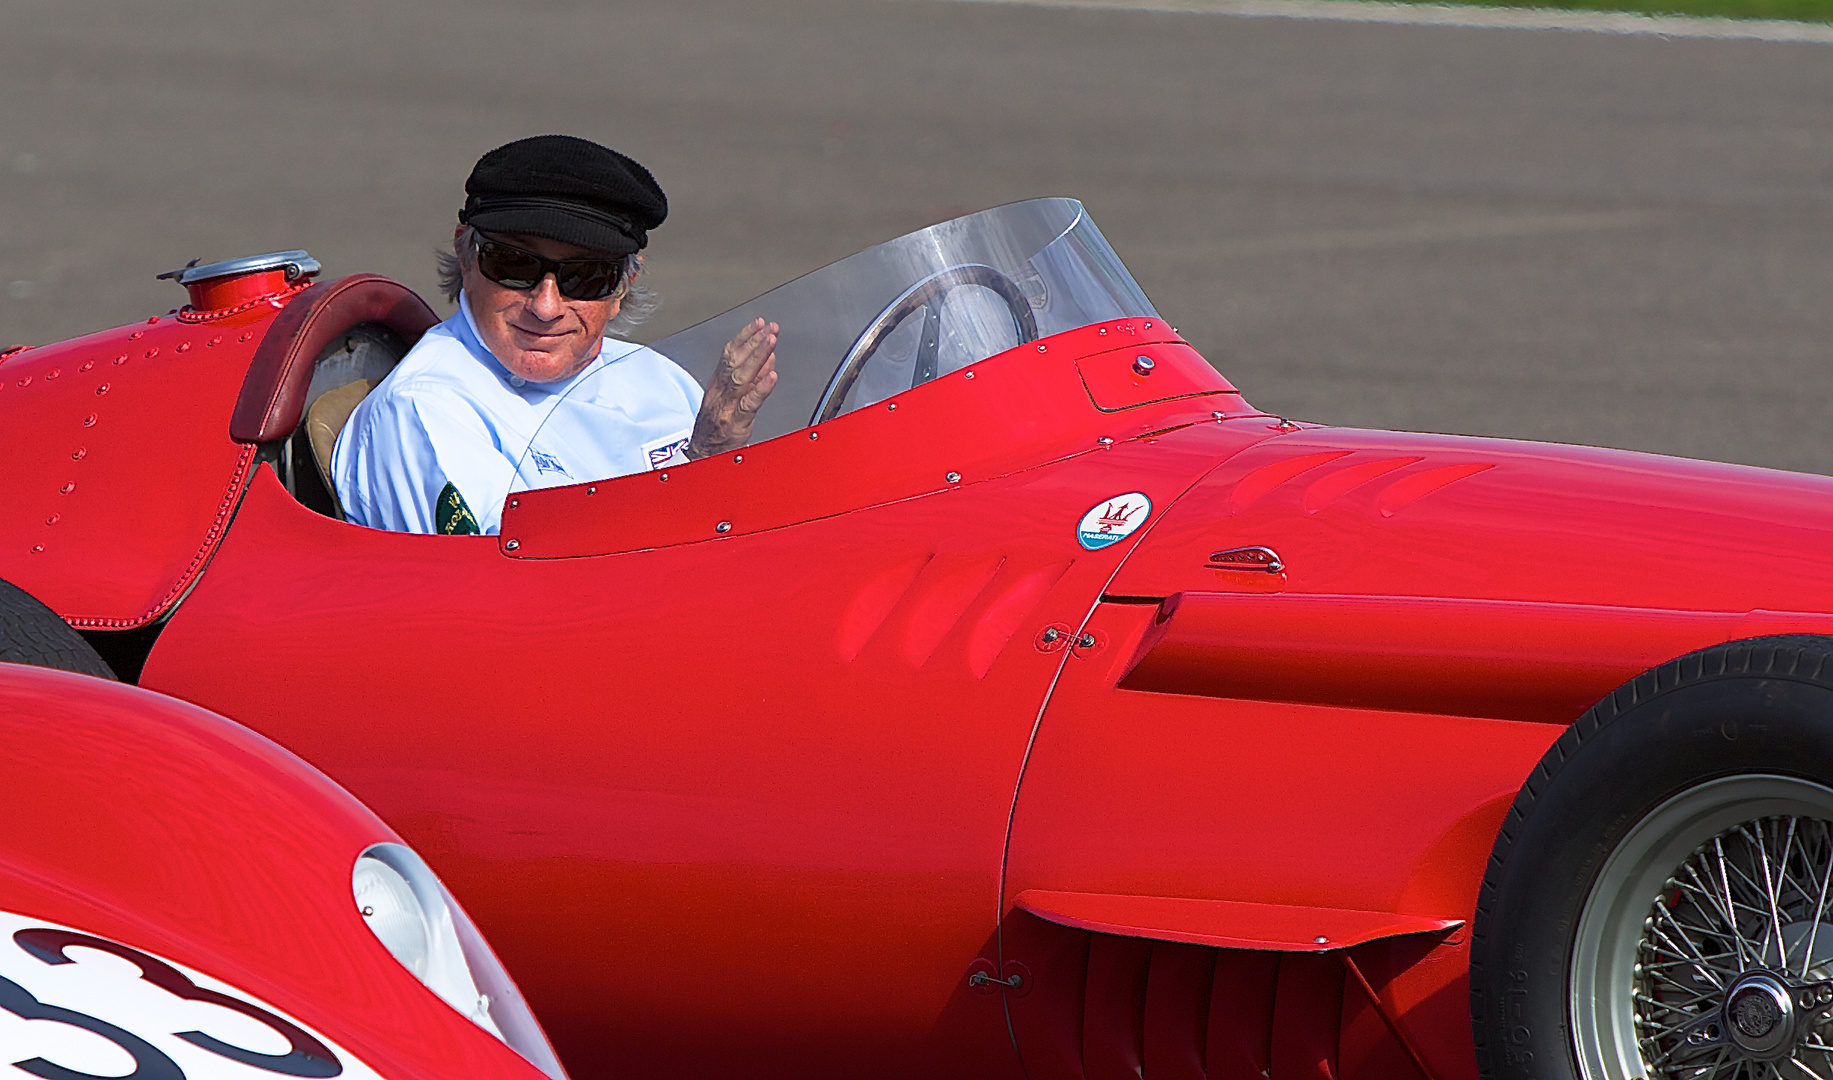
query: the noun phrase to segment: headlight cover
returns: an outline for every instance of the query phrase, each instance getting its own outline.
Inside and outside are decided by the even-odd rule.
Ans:
[[[399,843],[377,843],[360,853],[352,869],[352,889],[355,905],[364,922],[397,961],[453,1008],[494,1035],[555,1080],[568,1080],[545,1035],[509,975],[459,905],[416,853]]]

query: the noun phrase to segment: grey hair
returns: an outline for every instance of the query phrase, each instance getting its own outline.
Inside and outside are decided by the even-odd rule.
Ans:
[[[618,315],[607,322],[605,332],[611,336],[625,337],[659,308],[661,299],[654,291],[638,280],[641,267],[638,259],[633,257],[627,261],[624,291]],[[455,241],[453,250],[435,249],[436,266],[439,286],[449,303],[457,303],[463,283],[463,273],[475,258],[473,244],[475,230],[467,226]]]

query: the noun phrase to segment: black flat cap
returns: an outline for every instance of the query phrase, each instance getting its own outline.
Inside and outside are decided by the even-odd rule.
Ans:
[[[468,197],[459,217],[460,222],[488,232],[520,233],[562,241],[609,254],[630,254],[647,246],[647,232],[664,222],[667,212],[666,197],[649,172],[634,160],[591,141],[571,136],[545,135],[516,140],[482,155],[464,186]]]

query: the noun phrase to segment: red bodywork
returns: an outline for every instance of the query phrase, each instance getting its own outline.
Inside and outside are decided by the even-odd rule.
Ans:
[[[198,326],[170,318],[25,352],[0,364],[8,514],[0,522],[0,572],[82,627],[137,626],[171,611],[140,682],[253,725],[355,792],[425,855],[495,944],[576,1077],[623,1067],[682,1075],[1146,1077],[1467,1077],[1474,1073],[1465,985],[1467,924],[1498,823],[1538,757],[1587,706],[1642,670],[1716,641],[1833,628],[1833,480],[1606,450],[1293,425],[1255,411],[1161,320],[1122,320],[1055,335],[810,429],[680,468],[513,496],[499,537],[421,537],[362,529],[306,510],[230,431],[238,400],[281,400],[249,361],[277,321],[271,305]],[[1152,501],[1144,527],[1100,551],[1079,546],[1075,525],[1091,507],[1130,492]]]
[[[399,838],[338,786],[271,742],[192,705],[91,677],[0,663],[0,816],[7,824],[0,854],[0,911],[67,926],[184,964],[259,998],[331,1039],[389,1080],[462,1078],[545,1080],[545,1075],[437,997],[395,960],[365,925],[352,900],[351,866],[366,847]]]

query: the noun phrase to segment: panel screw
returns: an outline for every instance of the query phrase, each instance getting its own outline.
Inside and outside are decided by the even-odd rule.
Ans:
[[[1053,643],[1061,637],[1061,632],[1056,628],[1052,627],[1046,629],[1041,636],[1042,640],[1046,643]]]
[[[730,521],[720,521],[715,527],[715,532],[722,534],[729,532],[732,527]]]
[[[1091,633],[1084,633],[1076,640],[1076,646],[1083,649],[1092,648],[1096,643],[1096,637]]]
[[[520,545],[518,539],[509,539],[504,544],[505,550],[513,551],[519,549]]]
[[[961,474],[955,471],[951,471],[947,473],[945,478],[948,483],[958,483],[961,479]]]

